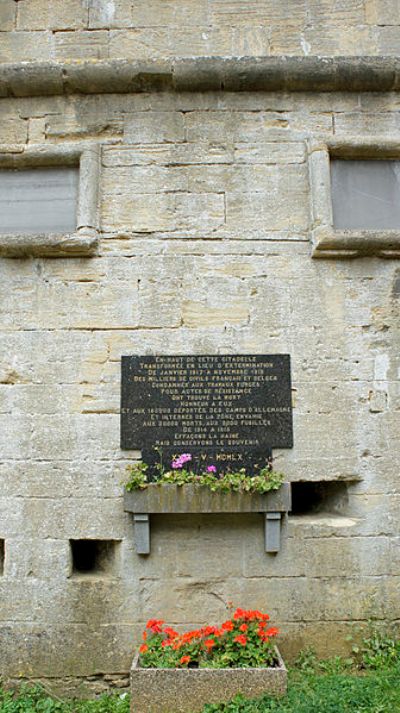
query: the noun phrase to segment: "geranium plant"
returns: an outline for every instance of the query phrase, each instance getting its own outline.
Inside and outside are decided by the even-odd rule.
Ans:
[[[200,487],[207,487],[213,492],[252,492],[263,493],[279,489],[284,480],[283,474],[273,471],[271,460],[254,475],[248,474],[245,469],[220,473],[214,464],[209,464],[200,472],[196,473],[192,466],[192,454],[184,453],[174,458],[171,463],[171,469],[166,470],[160,465],[156,466],[157,475],[154,481],[148,481],[148,465],[141,460],[128,467],[128,480],[125,485],[127,491],[147,488],[152,483],[157,485],[172,484],[180,486],[190,483]]]
[[[163,620],[150,619],[143,634],[143,643],[140,648],[140,665],[144,668],[244,668],[267,667],[277,665],[277,657],[274,641],[278,633],[278,628],[270,626],[268,614],[255,610],[245,610],[238,607],[232,617],[218,626],[207,626],[181,634],[165,624]]]

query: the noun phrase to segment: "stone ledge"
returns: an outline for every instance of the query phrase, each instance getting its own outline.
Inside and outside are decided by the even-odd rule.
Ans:
[[[99,60],[59,62],[42,62],[38,61],[0,64],[0,97],[13,96],[17,97],[67,94],[130,93],[167,89],[179,91],[295,91],[326,92],[335,91],[358,92],[375,92],[398,91],[400,87],[400,57],[311,57],[283,56],[279,57],[208,57],[138,61],[116,60]]]
[[[98,239],[97,231],[79,231],[72,234],[24,234],[20,235],[14,234],[0,234],[0,257],[18,258],[33,257],[76,257],[91,256],[97,253]]]

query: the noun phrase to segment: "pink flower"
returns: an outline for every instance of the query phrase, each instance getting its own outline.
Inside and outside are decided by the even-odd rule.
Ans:
[[[215,465],[208,465],[206,471],[209,473],[216,473],[217,471],[217,469]]]
[[[188,453],[184,453],[177,458],[172,461],[171,466],[174,469],[182,469],[185,464],[186,463],[191,461],[192,459],[192,455]]]

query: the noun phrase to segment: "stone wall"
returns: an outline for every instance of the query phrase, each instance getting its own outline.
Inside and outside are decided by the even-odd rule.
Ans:
[[[71,693],[83,679],[90,690],[125,685],[133,649],[148,617],[159,616],[180,627],[215,622],[225,616],[227,602],[267,610],[282,630],[282,651],[289,656],[312,644],[323,655],[345,650],[345,637],[370,619],[385,626],[399,620],[399,488],[396,466],[399,460],[399,321],[400,269],[398,260],[369,257],[344,260],[312,259],[311,236],[314,225],[310,155],[316,142],[388,141],[399,147],[398,92],[394,61],[361,72],[379,91],[349,91],[354,70],[329,65],[333,82],[325,93],[309,91],[242,91],[224,91],[220,81],[213,90],[185,92],[167,82],[150,91],[142,75],[140,93],[128,93],[129,80],[114,72],[119,94],[109,93],[115,66],[110,66],[108,84],[95,95],[97,62],[85,66],[70,60],[175,58],[202,55],[395,55],[399,53],[400,15],[396,4],[383,0],[320,1],[152,0],[135,2],[126,0],[3,0],[0,6],[0,63],[50,59],[65,65],[24,65],[0,70],[0,156],[39,155],[44,145],[69,152],[100,145],[99,209],[101,221],[99,250],[93,257],[0,259],[0,673],[9,678],[50,678]],[[122,488],[126,465],[140,454],[119,450],[120,355],[143,354],[291,353],[295,444],[293,450],[275,452],[277,466],[293,482],[296,512],[285,519],[280,554],[265,554],[261,515],[153,516],[151,556],[144,558],[134,553],[132,517],[123,511]],[[114,542],[114,559],[110,568],[90,574],[72,572],[70,540],[89,538]],[[318,509],[298,483],[326,482]],[[298,90],[309,70],[291,65],[291,87]],[[199,69],[200,85],[209,70]]]
[[[146,58],[216,55],[228,56],[253,55],[263,56],[268,55],[398,55],[400,50],[400,9],[397,0],[247,0],[179,0],[67,0],[2,0],[0,8],[0,62],[52,59],[62,61],[69,59]]]
[[[102,147],[100,190],[102,233],[99,254],[91,258],[47,259],[1,259],[0,485],[1,489],[0,539],[5,539],[5,561],[0,583],[0,658],[2,672],[11,677],[93,677],[103,685],[128,669],[133,648],[148,617],[160,616],[177,625],[199,624],[223,618],[227,601],[268,610],[283,632],[282,648],[289,655],[310,644],[324,654],[340,651],[353,625],[373,618],[386,623],[399,619],[399,490],[396,466],[399,456],[399,265],[395,259],[312,260],[310,245],[311,218],[307,142],[309,137],[350,137],[353,133],[399,137],[396,94],[232,93],[174,94],[157,92],[137,95],[69,96],[1,99],[1,143],[17,154],[33,144],[101,143]],[[120,356],[126,353],[271,353],[292,354],[295,448],[277,453],[276,465],[293,481],[348,480],[336,496],[327,497],[321,512],[291,515],[284,524],[283,549],[276,557],[264,554],[261,515],[153,517],[151,556],[143,559],[134,552],[132,518],[123,511],[121,483],[126,463],[139,454],[119,450]],[[72,576],[69,539],[94,538],[116,541],[116,560],[111,572]]]

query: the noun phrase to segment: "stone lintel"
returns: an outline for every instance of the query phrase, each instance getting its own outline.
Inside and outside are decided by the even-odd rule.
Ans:
[[[397,91],[400,86],[400,57],[312,57],[282,56],[278,57],[208,57],[139,61],[117,60],[94,60],[59,62],[42,62],[38,61],[0,64],[0,97],[13,96],[17,97],[70,94],[131,93],[167,89],[179,91],[279,91],[326,92],[335,91],[358,92],[378,92]]]

